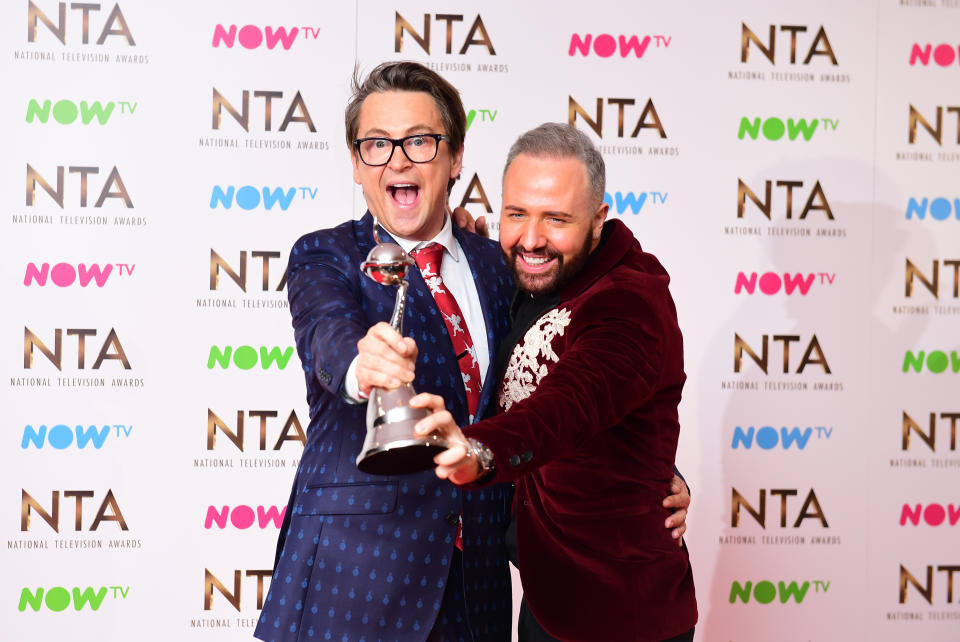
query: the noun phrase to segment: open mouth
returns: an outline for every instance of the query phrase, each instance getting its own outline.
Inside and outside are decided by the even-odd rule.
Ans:
[[[394,203],[401,207],[409,207],[414,205],[418,202],[420,195],[420,189],[418,185],[411,183],[398,183],[387,186],[387,192]]]
[[[556,256],[548,254],[531,254],[518,252],[517,255],[525,270],[532,272],[536,272],[543,271],[550,268],[555,263]]]

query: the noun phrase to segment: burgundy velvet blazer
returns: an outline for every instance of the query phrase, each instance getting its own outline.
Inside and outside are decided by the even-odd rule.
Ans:
[[[492,482],[516,481],[515,505],[520,573],[528,606],[545,631],[564,641],[659,641],[688,631],[698,621],[694,585],[688,555],[662,525],[670,512],[660,504],[669,491],[679,432],[678,406],[684,381],[682,338],[666,272],[654,255],[644,253],[628,228],[617,220],[605,223],[602,244],[593,252],[582,274],[561,290],[558,304],[534,321],[512,350],[500,390],[500,414],[467,427],[464,433],[485,443],[495,453],[497,469]]]

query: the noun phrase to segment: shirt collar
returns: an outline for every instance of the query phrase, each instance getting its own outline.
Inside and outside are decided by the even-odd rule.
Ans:
[[[459,262],[459,254],[456,240],[453,234],[453,229],[451,217],[445,213],[444,216],[444,224],[441,230],[435,237],[428,241],[423,241],[411,240],[395,236],[394,238],[404,251],[409,254],[413,250],[427,245],[430,243],[437,243],[441,245],[445,248],[447,254],[455,261]]]

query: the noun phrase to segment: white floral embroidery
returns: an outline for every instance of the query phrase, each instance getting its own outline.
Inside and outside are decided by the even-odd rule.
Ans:
[[[512,352],[502,384],[498,401],[502,409],[506,411],[515,403],[527,398],[536,389],[540,382],[548,373],[547,362],[557,362],[559,358],[552,348],[552,341],[557,336],[563,336],[565,327],[570,324],[570,311],[564,308],[552,310],[540,318],[524,335],[523,341],[517,344]],[[544,363],[539,362],[542,356]]]

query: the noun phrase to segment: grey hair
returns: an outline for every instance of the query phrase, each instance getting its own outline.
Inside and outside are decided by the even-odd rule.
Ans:
[[[555,123],[545,123],[519,136],[510,148],[504,169],[504,176],[512,163],[519,154],[526,154],[536,157],[563,158],[577,158],[584,164],[589,182],[593,203],[598,207],[603,200],[605,191],[605,164],[601,154],[593,143],[585,134],[569,124]]]

